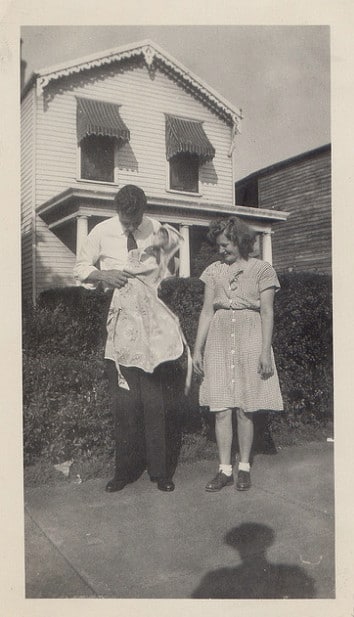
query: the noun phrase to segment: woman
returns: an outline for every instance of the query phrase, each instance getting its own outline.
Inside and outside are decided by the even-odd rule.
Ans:
[[[205,486],[208,492],[220,491],[224,486],[234,484],[231,460],[232,428],[232,410],[236,408],[239,449],[239,462],[236,489],[247,490],[251,485],[249,460],[253,441],[253,413],[259,410],[283,410],[283,404],[271,346],[273,327],[273,305],[275,292],[280,286],[275,270],[266,262],[250,257],[254,245],[255,233],[237,217],[210,223],[209,238],[218,248],[222,259],[209,265],[200,277],[205,284],[204,302],[199,321],[193,360],[195,372],[203,379],[200,390],[200,405],[209,407],[210,411],[215,413],[215,427],[219,456],[219,473]]]

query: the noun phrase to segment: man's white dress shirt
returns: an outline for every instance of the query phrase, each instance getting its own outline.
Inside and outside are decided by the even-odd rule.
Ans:
[[[96,270],[123,270],[126,264],[128,255],[127,242],[127,233],[121,224],[117,214],[111,218],[104,221],[96,225],[88,235],[77,257],[74,273],[75,278],[81,282],[84,286],[94,289],[97,285],[90,283],[85,283],[85,281],[90,274]],[[152,243],[153,235],[160,227],[161,224],[157,220],[144,216],[140,225],[133,233],[138,248],[144,249]],[[105,358],[110,359],[114,359],[114,355],[107,340],[105,352]]]
[[[89,234],[84,242],[77,258],[74,273],[76,279],[83,283],[89,275],[97,269],[104,270],[123,270],[126,263],[128,253],[127,246],[127,233],[121,224],[117,214],[111,218],[104,221],[96,225]],[[142,221],[138,228],[133,233],[138,248],[144,249],[152,243],[153,233],[159,229],[160,224],[157,220],[144,216]],[[92,288],[96,285],[90,285]]]

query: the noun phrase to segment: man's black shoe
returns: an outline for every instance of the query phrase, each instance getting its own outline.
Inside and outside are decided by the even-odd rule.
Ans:
[[[175,487],[175,486],[172,480],[164,478],[161,478],[157,480],[157,488],[162,491],[166,492],[170,492],[174,491]]]
[[[113,478],[113,479],[108,482],[105,488],[106,492],[113,493],[111,492],[116,492],[122,490],[127,485],[127,481]]]

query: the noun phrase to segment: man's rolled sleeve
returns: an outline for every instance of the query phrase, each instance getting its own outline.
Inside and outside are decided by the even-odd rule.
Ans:
[[[100,256],[100,239],[94,228],[84,241],[77,257],[74,269],[74,278],[86,287],[93,288],[97,286],[92,283],[85,283],[86,279],[93,272],[98,270],[94,265],[98,260]]]

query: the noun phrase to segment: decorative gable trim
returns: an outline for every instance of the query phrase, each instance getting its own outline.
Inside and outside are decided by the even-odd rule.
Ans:
[[[104,51],[99,54],[86,56],[75,61],[54,66],[42,70],[37,73],[37,94],[42,95],[45,89],[56,80],[88,70],[129,59],[143,58],[148,70],[152,72],[158,68],[164,72],[177,83],[194,96],[225,121],[228,125],[232,127],[235,134],[239,133],[239,125],[242,118],[242,111],[230,103],[178,61],[151,41],[147,40],[139,43],[131,44],[127,46]]]

